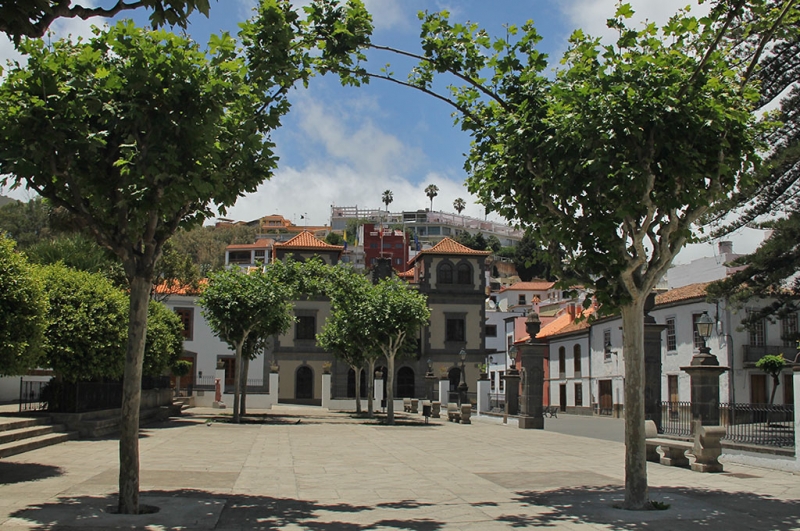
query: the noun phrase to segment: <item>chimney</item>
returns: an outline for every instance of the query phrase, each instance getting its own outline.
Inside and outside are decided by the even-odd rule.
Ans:
[[[720,241],[718,244],[719,255],[733,254],[733,241]]]

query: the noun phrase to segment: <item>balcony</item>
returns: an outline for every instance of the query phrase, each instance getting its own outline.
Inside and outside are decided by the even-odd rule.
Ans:
[[[755,346],[749,345],[743,345],[743,360],[745,367],[754,366],[755,363],[765,355],[777,355],[783,353],[784,357],[788,362],[792,362],[797,355],[798,351],[795,347],[772,345]]]

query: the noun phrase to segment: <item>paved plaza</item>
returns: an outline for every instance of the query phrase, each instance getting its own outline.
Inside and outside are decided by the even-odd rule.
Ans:
[[[540,430],[525,430],[490,419],[478,419],[466,426],[435,419],[425,426],[419,416],[398,415],[399,425],[390,427],[313,407],[279,406],[270,411],[254,411],[253,422],[235,426],[217,417],[220,411],[197,408],[186,410],[184,416],[141,430],[141,504],[160,507],[154,515],[112,515],[108,508],[116,503],[119,441],[113,439],[73,441],[0,460],[0,529],[188,529],[243,530],[254,529],[363,530],[482,530],[544,527],[553,529],[690,530],[800,530],[800,474],[726,462],[724,474],[705,474],[648,463],[651,498],[671,505],[664,511],[629,512],[614,507],[623,497],[623,443]]]

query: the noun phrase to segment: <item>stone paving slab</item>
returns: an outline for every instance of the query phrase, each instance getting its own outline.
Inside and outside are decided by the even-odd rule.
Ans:
[[[252,423],[233,425],[222,421],[217,410],[194,409],[181,419],[144,429],[140,441],[142,503],[160,507],[157,513],[146,515],[114,515],[106,509],[116,504],[118,442],[114,439],[71,442],[0,460],[0,530],[21,529],[205,529],[224,530],[267,529],[344,530],[410,529],[429,530],[481,530],[547,527],[555,529],[678,530],[800,529],[800,476],[794,473],[730,464],[722,474],[705,474],[648,463],[651,498],[670,505],[665,511],[629,512],[616,508],[624,497],[624,444],[475,420],[471,426],[435,421],[427,426],[412,425],[420,418],[399,414],[402,425],[391,428],[318,408],[280,406],[274,412],[259,412]]]

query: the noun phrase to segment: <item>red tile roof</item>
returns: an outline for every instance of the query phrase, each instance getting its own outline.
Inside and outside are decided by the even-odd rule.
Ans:
[[[536,281],[520,282],[501,288],[500,293],[507,291],[545,291],[553,288],[556,283],[543,280],[534,280]]]
[[[691,299],[700,298],[704,298],[706,295],[706,289],[710,282],[706,282],[704,283],[697,283],[670,290],[657,295],[655,301],[656,305],[668,304]]]
[[[450,238],[444,238],[431,248],[420,251],[415,257],[410,260],[410,264],[414,262],[421,256],[425,254],[448,255],[462,255],[487,256],[491,254],[491,251],[478,251],[465,246],[457,242]]]
[[[340,252],[344,250],[344,246],[337,246],[329,244],[314,236],[312,232],[305,230],[285,243],[276,243],[274,246],[275,249],[316,250],[339,251]]]
[[[231,244],[226,247],[226,250],[239,250],[262,249],[268,249],[273,243],[274,245],[274,240],[270,239],[264,239],[262,238],[253,243],[235,244]]]
[[[180,284],[176,282],[166,282],[154,285],[153,289],[156,294],[163,295],[197,295],[208,285],[208,279],[204,279],[199,280],[197,287],[186,284]]]

